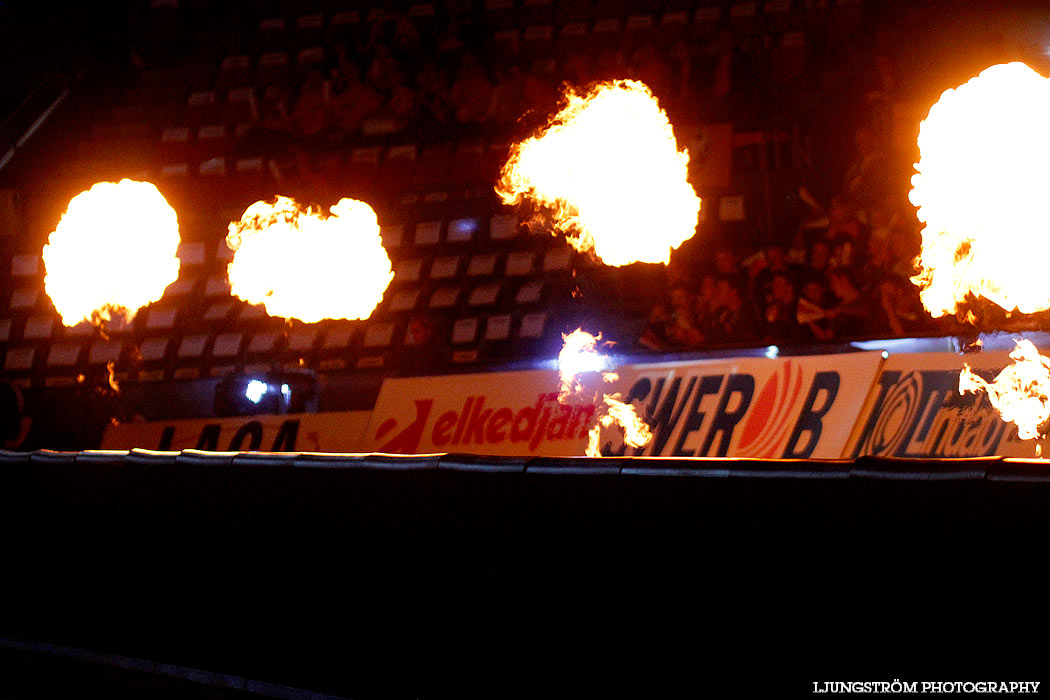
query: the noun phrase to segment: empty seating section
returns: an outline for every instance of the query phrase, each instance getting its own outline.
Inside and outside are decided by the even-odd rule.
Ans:
[[[311,72],[332,65],[340,51],[362,45],[385,15],[384,5],[344,7],[336,0],[309,3],[242,3],[248,19],[211,47],[229,54],[150,67],[143,79],[86,134],[75,163],[63,171],[85,180],[130,176],[153,180],[179,212],[183,235],[181,275],[161,301],[142,311],[129,328],[108,328],[103,336],[86,324],[71,329],[63,327],[43,291],[43,266],[38,253],[0,250],[0,341],[4,374],[33,386],[73,384],[114,367],[120,380],[144,381],[212,376],[245,367],[303,366],[325,371],[372,367],[396,370],[401,357],[425,343],[441,366],[520,356],[555,348],[579,256],[559,238],[524,232],[516,211],[500,206],[493,189],[511,142],[521,135],[503,126],[426,131],[366,120],[350,137],[317,141],[268,130],[267,120],[274,109],[293,110],[300,87]],[[814,43],[847,36],[858,27],[865,6],[858,0],[767,0],[760,2],[589,0],[485,0],[460,3],[465,21],[484,29],[490,56],[515,56],[549,79],[552,95],[577,53],[597,57],[602,50],[652,42],[664,48],[682,40],[712,47],[722,27],[745,33],[757,25],[772,33],[777,80],[790,80],[801,72]],[[312,325],[273,319],[231,296],[224,272],[231,255],[223,241],[227,226],[251,202],[281,193],[328,207],[342,196],[363,199],[375,207],[396,275],[378,309],[365,321],[326,321]],[[442,42],[440,7],[417,2],[401,8],[421,32],[432,32],[438,57],[460,49]],[[413,323],[428,329],[421,340]]]

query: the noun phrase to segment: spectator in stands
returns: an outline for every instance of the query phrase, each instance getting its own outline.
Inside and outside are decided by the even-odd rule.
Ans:
[[[378,112],[382,106],[382,98],[378,92],[360,79],[360,70],[355,64],[347,62],[336,69],[338,73],[338,89],[333,90],[331,102],[335,132],[338,137],[345,137],[351,134],[360,133],[364,120]]]
[[[904,278],[909,278],[916,274],[915,261],[920,252],[920,244],[919,235],[903,226],[897,226],[890,238],[891,254],[894,261],[891,266],[891,271],[894,275]]]
[[[450,117],[450,111],[449,78],[447,73],[436,60],[425,60],[422,67],[416,78],[416,85],[419,91],[420,108],[421,116],[425,121],[438,125],[446,125]]]
[[[907,337],[932,328],[930,317],[923,308],[915,287],[909,280],[894,275],[880,283],[878,290],[880,306],[892,335],[899,337]]]
[[[721,278],[716,284],[717,309],[711,333],[711,342],[721,344],[735,344],[748,342],[757,339],[757,320],[744,302],[740,287],[727,278]]]
[[[893,261],[890,243],[886,238],[872,236],[868,240],[866,255],[861,266],[858,271],[859,275],[859,282],[863,290],[873,290],[884,280],[889,279],[893,274],[892,269]]]
[[[736,251],[732,250],[727,247],[724,247],[717,250],[714,255],[715,273],[717,277],[727,280],[734,286],[742,290],[744,287],[744,273],[741,269]]]
[[[720,303],[717,297],[717,279],[712,275],[703,275],[700,281],[699,291],[694,302],[694,315],[698,328],[705,337],[711,337],[712,329],[715,325]]]
[[[892,200],[885,198],[869,207],[867,212],[870,231],[868,236],[872,239],[877,239],[888,242],[898,222],[898,216]]]
[[[765,331],[765,337],[774,340],[797,340],[799,336],[799,328],[797,318],[798,303],[796,289],[794,283],[789,275],[783,272],[773,273],[770,286],[770,298],[764,309]]]
[[[831,248],[831,262],[834,267],[848,267],[857,263],[859,259],[858,255],[864,248],[862,225],[853,206],[844,197],[836,196],[832,200],[828,213],[829,223],[825,237]]]
[[[672,322],[667,331],[667,336],[672,345],[679,349],[689,349],[698,347],[704,342],[704,338],[699,329],[693,313],[693,296],[685,285],[675,285],[670,291],[671,312]]]
[[[404,341],[399,364],[403,373],[411,375],[416,374],[425,374],[436,366],[438,358],[436,350],[437,336],[436,329],[432,320],[426,316],[417,314],[412,316],[407,323]]]
[[[392,45],[393,51],[403,61],[407,60],[412,62],[416,61],[423,51],[423,43],[419,30],[408,13],[399,11],[393,21],[392,38]]]
[[[330,125],[330,85],[318,70],[310,70],[307,74],[291,117],[298,135],[308,140],[312,140],[322,135]]]
[[[884,198],[888,192],[888,184],[886,178],[887,166],[875,134],[871,129],[864,127],[856,131],[854,140],[856,151],[856,155],[846,174],[843,195],[859,208],[865,209]]]
[[[499,127],[505,127],[515,122],[529,107],[524,94],[524,84],[520,67],[515,62],[504,67],[493,67],[493,73],[495,85],[491,93],[490,103],[483,118],[484,122]]]
[[[824,240],[818,240],[812,244],[809,250],[809,254],[807,264],[802,271],[802,275],[805,280],[816,280],[822,282],[826,281],[826,276],[831,268],[831,248],[828,242]]]
[[[859,290],[853,273],[846,268],[834,268],[828,275],[831,291],[838,301],[825,313],[830,320],[830,328],[835,338],[841,339],[862,336],[873,332],[879,334],[880,326],[875,317],[876,309],[873,300],[863,295]]]
[[[831,339],[833,335],[827,316],[828,300],[828,291],[825,285],[816,279],[811,279],[802,286],[802,294],[797,307],[796,319],[801,329],[801,338],[805,340],[826,341]]]
[[[269,158],[285,155],[291,142],[292,126],[288,108],[289,94],[287,89],[279,84],[268,87],[263,94],[262,100],[257,103],[252,99],[253,128],[239,138],[235,146],[235,154],[243,156],[265,156]]]
[[[395,69],[390,77],[390,88],[386,103],[381,113],[388,117],[392,122],[396,131],[400,131],[406,128],[413,120],[419,108],[418,99],[416,91],[406,83],[403,75],[400,69]]]
[[[668,351],[672,345],[669,339],[669,331],[675,321],[666,302],[661,301],[655,305],[649,315],[646,328],[639,340],[639,344],[647,348],[658,351]]]
[[[466,50],[466,45],[460,33],[461,28],[461,24],[458,18],[453,17],[443,26],[438,35],[436,42],[436,51],[439,57],[443,58],[443,62],[452,60],[459,57]],[[452,65],[446,62],[445,65]]]
[[[394,76],[400,69],[398,62],[394,57],[389,46],[385,42],[379,41],[374,45],[366,76],[367,82],[380,92],[389,92],[393,85]]]
[[[796,265],[792,264],[788,258],[786,249],[780,244],[773,244],[766,247],[756,261],[756,270],[753,274],[752,281],[752,298],[763,304],[770,304],[773,299],[772,287],[774,278],[778,275],[785,275],[793,286],[797,284],[800,275]]]
[[[456,79],[451,88],[450,95],[454,121],[462,125],[481,123],[488,111],[493,87],[484,70],[472,53],[465,53],[462,58]]]

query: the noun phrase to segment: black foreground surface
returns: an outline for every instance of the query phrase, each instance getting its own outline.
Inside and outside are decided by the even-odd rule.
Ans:
[[[136,452],[0,454],[0,545],[3,555],[1,635],[151,659],[349,697],[665,696],[683,694],[714,697],[811,695],[814,680],[1044,680],[1048,583],[1042,564],[1050,537],[1050,465],[1014,460],[805,462],[649,459],[515,459],[460,456],[351,456]],[[28,668],[7,656],[0,656],[0,668]],[[138,697],[172,697],[166,689]],[[1,697],[67,697],[10,693]]]

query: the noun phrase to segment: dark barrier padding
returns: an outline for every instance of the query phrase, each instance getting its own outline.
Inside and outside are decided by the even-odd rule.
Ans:
[[[658,649],[663,670],[647,672],[645,697],[663,696],[672,684],[721,698],[766,691],[780,698],[820,680],[964,680],[1032,677],[1041,647],[1022,641],[1021,632],[1042,625],[1046,598],[1039,565],[1050,531],[1050,486],[1033,463],[1001,460],[809,462],[649,459],[484,459],[467,456],[311,455],[134,452],[128,453],[34,454],[31,459],[0,453],[0,541],[4,558],[2,635],[94,649],[353,697],[513,696],[590,695],[616,688],[625,669]],[[578,693],[553,681],[552,667],[570,668],[588,684]]]

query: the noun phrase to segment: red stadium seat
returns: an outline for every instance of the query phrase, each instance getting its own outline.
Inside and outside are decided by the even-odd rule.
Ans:
[[[243,334],[239,333],[221,333],[215,337],[212,347],[211,354],[212,358],[223,360],[239,357],[241,346],[243,339]]]
[[[158,154],[163,162],[171,163],[187,161],[190,156],[190,128],[183,126],[167,128],[162,132]]]
[[[118,363],[122,355],[123,347],[121,343],[111,340],[95,340],[89,347],[87,363],[92,366],[105,365],[109,363]]]
[[[494,253],[472,255],[470,259],[467,270],[467,276],[471,278],[479,278],[490,277],[495,274],[499,255]]]
[[[424,260],[420,258],[399,261],[394,267],[394,274],[393,283],[416,283],[421,281]]]
[[[452,327],[450,340],[453,345],[460,345],[475,342],[478,334],[479,320],[476,316],[472,318],[467,318],[457,319],[454,323]]]
[[[146,316],[145,329],[153,331],[166,330],[170,330],[174,328],[178,307],[173,305],[164,305],[154,304],[144,311]]]
[[[49,315],[47,316],[31,316],[26,318],[22,333],[22,340],[43,340],[50,339],[54,333],[55,327],[55,318]]]
[[[508,254],[506,263],[505,272],[506,276],[511,277],[517,277],[529,275],[533,272],[535,264],[535,253],[528,251],[519,251]]]
[[[421,292],[419,288],[398,290],[389,296],[389,300],[386,305],[386,311],[395,314],[399,314],[414,310],[418,308]]]
[[[702,5],[694,12],[692,22],[691,33],[695,39],[706,41],[714,36],[717,31],[722,17],[723,9],[721,5]]]
[[[388,348],[392,344],[395,325],[393,322],[382,322],[378,323],[371,323],[365,329],[362,341],[362,347],[368,349]]]
[[[447,280],[454,279],[458,276],[462,260],[461,256],[443,256],[435,258],[431,266],[429,277],[432,280]]]
[[[438,286],[432,293],[426,306],[430,309],[448,309],[456,307],[460,299],[463,290],[462,287],[453,285]]]
[[[441,242],[442,221],[428,221],[418,223],[415,228],[413,239],[413,244],[417,247],[425,247],[434,246]]]
[[[219,73],[216,79],[216,89],[223,92],[231,91],[251,84],[251,58],[246,55],[227,56],[223,59]]]
[[[300,47],[306,47],[316,45],[322,38],[324,34],[324,16],[320,13],[298,16],[296,23],[294,40],[296,45]]]
[[[534,312],[523,315],[518,333],[519,339],[539,339],[545,336],[547,328],[548,314],[545,312]]]
[[[380,192],[387,194],[402,192],[410,188],[415,169],[418,152],[418,147],[414,145],[403,145],[389,148],[380,167],[378,182]]]
[[[485,283],[475,286],[471,291],[467,303],[469,307],[483,307],[496,305],[501,289],[501,285],[497,283]]]
[[[498,314],[500,315],[490,316],[485,319],[485,328],[483,336],[483,340],[489,342],[498,342],[510,340],[512,317],[508,314]]]
[[[496,30],[513,28],[517,22],[517,15],[514,0],[485,0],[484,5],[484,20],[489,29]]]
[[[198,128],[204,125],[218,123],[221,119],[217,97],[214,90],[202,90],[190,94],[187,101],[186,118],[186,124],[193,128]]]

